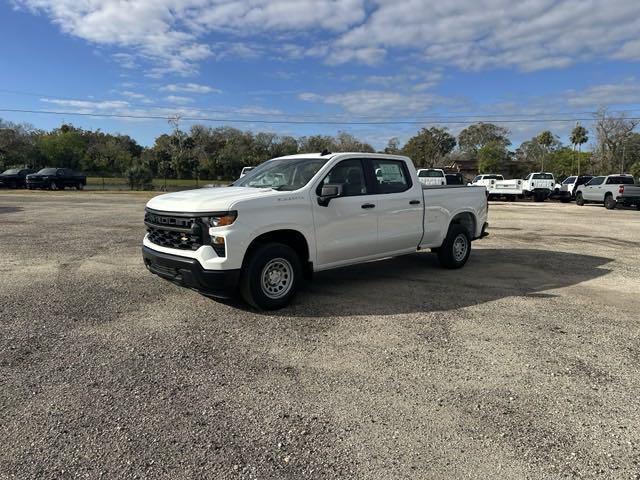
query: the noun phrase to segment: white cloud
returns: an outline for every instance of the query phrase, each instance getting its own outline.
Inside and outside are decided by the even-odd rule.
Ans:
[[[362,49],[405,49],[424,52],[424,58],[433,62],[473,70],[496,67],[515,67],[525,70],[563,67],[576,62],[598,57],[612,58],[640,59],[640,44],[637,40],[640,3],[636,0],[530,0],[519,2],[508,0],[487,0],[471,2],[467,0],[376,0],[377,7],[363,24],[345,33],[334,43],[335,61],[355,59],[341,54],[345,50],[358,51]]]
[[[171,95],[168,96],[164,98],[171,103],[181,104],[185,104],[194,102],[195,101],[191,98],[183,96]]]
[[[640,103],[640,80],[636,78],[630,78],[621,83],[615,83],[595,85],[588,88],[583,91],[569,90],[566,94],[567,103],[570,107],[587,108],[598,109],[596,108],[618,105],[627,105]]]
[[[251,56],[253,49],[240,42],[232,42],[230,46],[210,46],[201,39],[212,32],[230,33],[239,36],[267,32],[305,32],[310,28],[339,32],[362,21],[365,17],[364,0],[128,0],[14,0],[14,5],[25,8],[35,13],[44,13],[64,32],[96,44],[132,49],[132,53],[118,53],[113,57],[125,68],[132,68],[136,65],[134,55],[152,63],[151,76],[161,76],[167,73],[187,75],[195,73],[199,62],[214,55],[214,50],[223,50],[223,56]]]
[[[323,95],[312,93],[303,93],[298,96],[300,100],[338,106],[347,114],[367,117],[374,116],[386,117],[399,116],[403,118],[420,113],[437,105],[447,104],[449,100],[430,94],[411,92],[403,93],[394,91],[374,90],[358,90],[348,92]]]
[[[205,85],[194,83],[184,83],[180,84],[169,84],[164,86],[159,89],[162,91],[173,92],[177,92],[197,94],[222,93],[221,90]]]

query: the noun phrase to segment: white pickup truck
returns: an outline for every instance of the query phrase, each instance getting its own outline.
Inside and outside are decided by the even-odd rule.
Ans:
[[[446,185],[447,183],[445,171],[441,169],[427,168],[424,169],[418,169],[417,172],[418,180],[424,185],[430,186],[439,185]]]
[[[617,205],[617,197],[623,193],[625,186],[633,186],[635,183],[633,176],[624,174],[619,175],[599,176],[594,177],[587,183],[578,187],[576,193],[576,204],[582,206],[586,203],[601,203],[608,209],[615,209]]]
[[[533,197],[536,202],[541,202],[548,198],[554,191],[555,187],[555,179],[552,173],[544,172],[532,172],[524,179],[498,180],[492,183],[487,189],[488,195],[492,198],[506,198],[513,201],[517,198]]]
[[[239,290],[246,302],[259,309],[277,309],[288,303],[304,278],[313,272],[431,249],[436,252],[442,265],[447,268],[459,268],[465,264],[471,251],[471,241],[486,236],[488,206],[483,188],[463,186],[422,186],[410,159],[402,156],[362,153],[288,155],[265,162],[229,187],[191,190],[157,196],[147,203],[145,215],[146,235],[143,241],[143,256],[146,267],[153,273],[213,297],[230,298]]]

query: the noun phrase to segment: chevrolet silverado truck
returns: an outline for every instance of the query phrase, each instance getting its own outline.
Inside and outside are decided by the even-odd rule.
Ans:
[[[59,190],[68,187],[76,188],[78,190],[83,189],[86,184],[86,176],[67,168],[44,168],[37,172],[26,176],[26,185],[28,189],[42,189]]]
[[[432,249],[444,268],[461,268],[471,253],[471,242],[486,235],[488,207],[484,188],[463,186],[425,186],[421,184],[411,160],[402,156],[362,153],[322,153],[281,157],[265,162],[228,187],[184,191],[157,196],[147,203],[145,215],[146,234],[143,241],[142,253],[145,265],[152,273],[215,298],[231,298],[238,291],[246,302],[258,309],[276,309],[287,305],[304,279],[319,271]]]
[[[640,210],[640,184],[626,184],[619,186],[618,195],[616,198],[617,203],[629,207],[635,205],[636,209]]]
[[[552,173],[544,172],[532,172],[524,179],[498,180],[492,183],[487,189],[488,195],[492,198],[505,198],[509,200],[514,200],[518,198],[533,197],[534,201],[541,202],[548,198],[554,192],[555,186],[555,180]]]
[[[424,185],[430,186],[437,185],[446,185],[446,175],[443,169],[426,168],[422,169],[418,169],[417,172],[418,180]]]
[[[576,194],[576,204],[581,207],[587,203],[597,203],[604,204],[606,209],[615,209],[617,205],[617,198],[620,193],[620,189],[625,187],[634,185],[635,181],[633,176],[624,174],[618,175],[598,176],[593,178],[585,184],[578,187]]]

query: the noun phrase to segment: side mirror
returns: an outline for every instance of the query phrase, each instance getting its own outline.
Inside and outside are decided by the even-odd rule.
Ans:
[[[341,184],[327,184],[322,186],[321,192],[318,198],[318,204],[325,207],[328,206],[331,199],[336,198],[342,196],[343,188]]]

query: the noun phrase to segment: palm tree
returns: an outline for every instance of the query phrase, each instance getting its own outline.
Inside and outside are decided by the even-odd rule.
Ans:
[[[578,146],[578,153],[577,174],[579,177],[580,173],[580,163],[581,145],[588,141],[588,131],[584,127],[577,123],[572,132],[570,138],[570,140],[574,147],[574,154],[576,145]]]
[[[541,166],[541,171],[544,171],[544,161],[546,156],[548,156],[550,149],[550,147],[554,144],[555,138],[553,134],[547,130],[538,135],[537,140],[540,145],[544,147],[545,152],[542,159]]]

